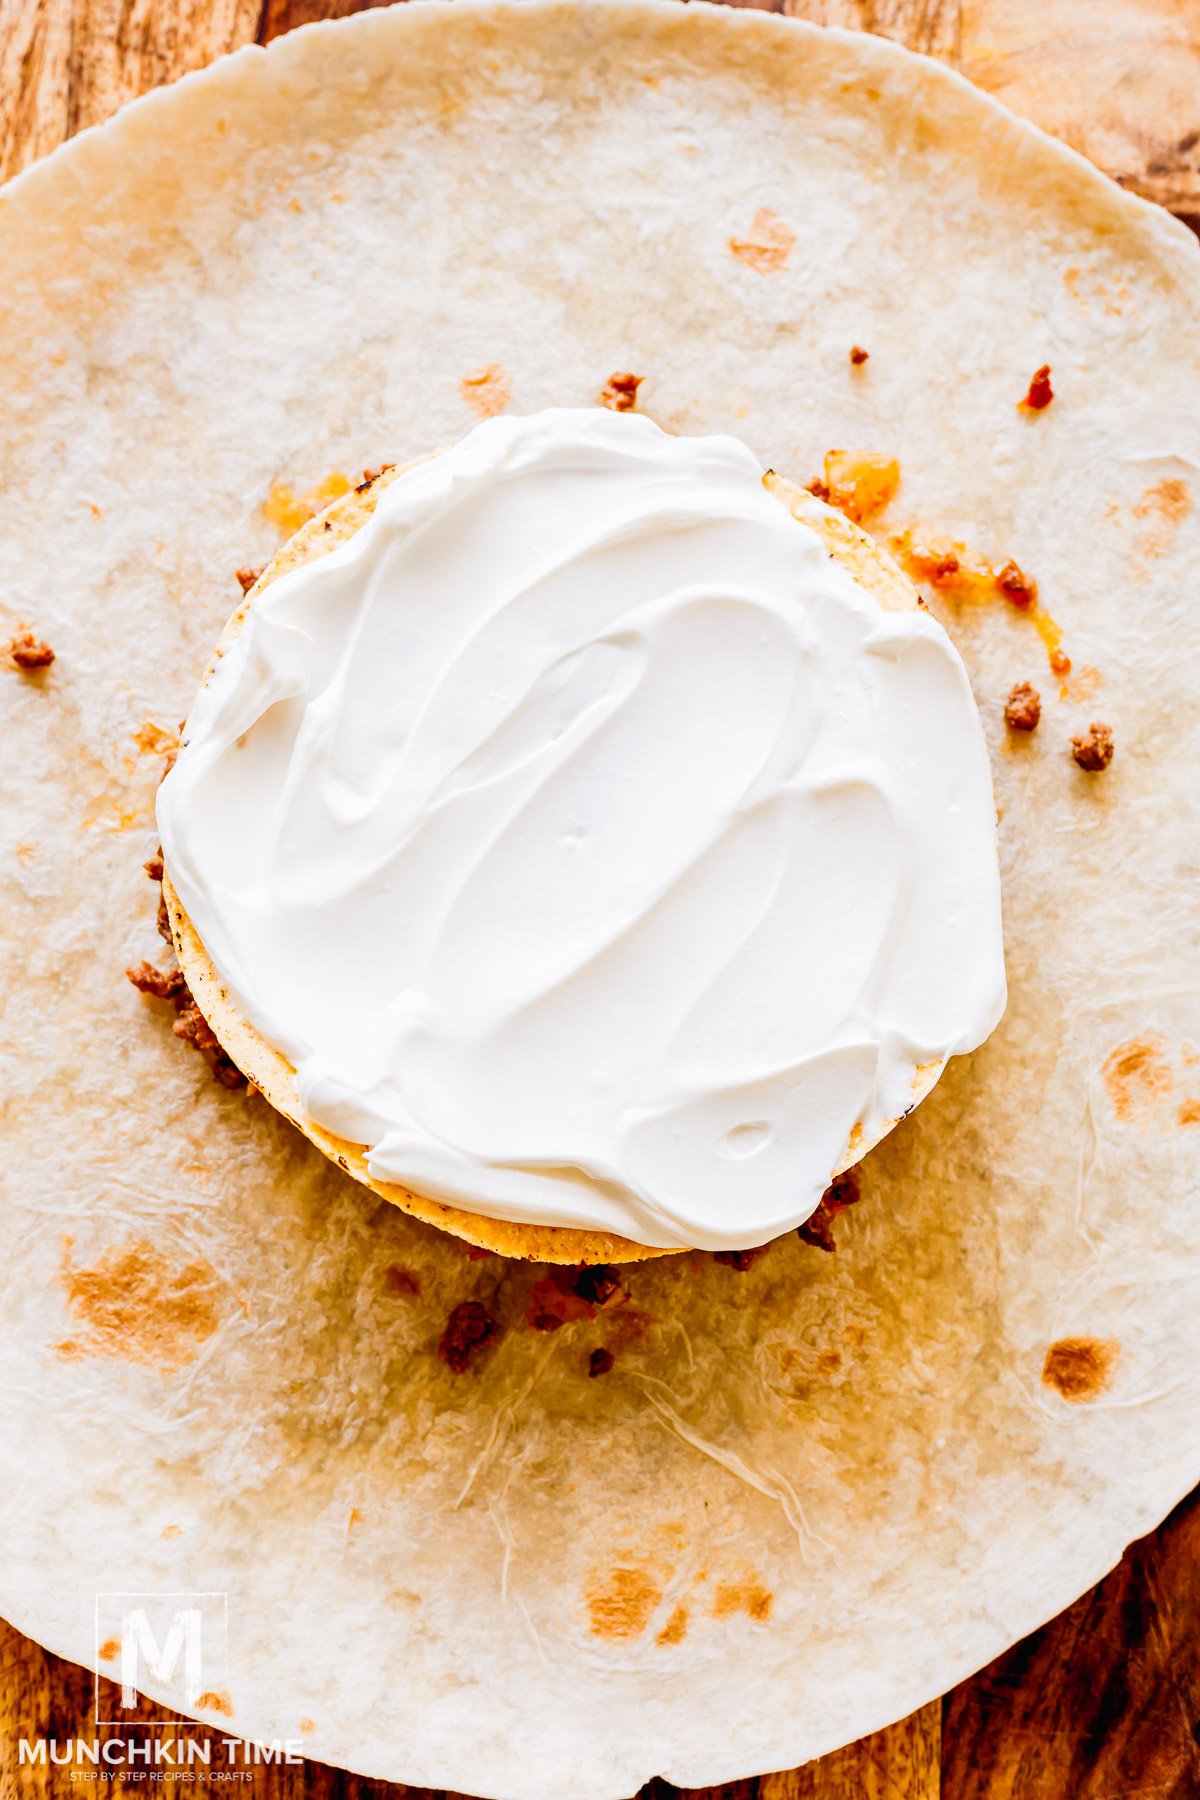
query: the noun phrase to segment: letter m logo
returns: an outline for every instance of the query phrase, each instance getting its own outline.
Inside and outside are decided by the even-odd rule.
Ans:
[[[174,1723],[199,1709],[209,1697],[228,1690],[226,1595],[213,1592],[97,1593],[95,1625],[95,1719],[97,1726],[128,1724],[128,1712],[138,1707],[140,1693],[166,1708],[173,1717],[143,1722],[148,1728]],[[119,1708],[126,1718],[110,1716]]]

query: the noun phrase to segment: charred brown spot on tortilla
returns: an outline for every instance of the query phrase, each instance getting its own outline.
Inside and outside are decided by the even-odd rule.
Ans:
[[[75,1266],[68,1246],[63,1258],[62,1278],[71,1312],[90,1335],[77,1349],[79,1353],[174,1367],[189,1361],[220,1325],[218,1278],[210,1265],[200,1259],[174,1265],[148,1240],[135,1239],[108,1249],[91,1266]]]
[[[105,1661],[115,1661],[121,1653],[121,1643],[119,1639],[113,1638],[107,1638],[99,1647],[97,1652],[98,1660]]]
[[[1051,1344],[1046,1351],[1042,1372],[1043,1384],[1053,1389],[1066,1401],[1076,1404],[1094,1399],[1108,1386],[1119,1348],[1114,1342],[1081,1336],[1063,1338]]]
[[[816,1359],[815,1367],[818,1374],[833,1374],[842,1366],[843,1358],[842,1352],[835,1348],[829,1348],[819,1353]]]
[[[393,1265],[385,1271],[384,1284],[388,1292],[401,1296],[410,1297],[419,1296],[421,1289],[420,1279],[413,1270]]]
[[[395,463],[390,462],[364,469],[362,477],[355,487],[355,493],[362,494],[367,492],[382,475],[395,467]]]
[[[861,1198],[860,1180],[856,1169],[851,1168],[836,1176],[825,1192],[811,1217],[797,1228],[797,1234],[803,1242],[831,1253],[837,1250],[831,1227],[833,1220]]]
[[[765,1245],[748,1249],[713,1253],[713,1261],[718,1264],[732,1268],[740,1273],[750,1269],[758,1259],[764,1255],[769,1246]]]
[[[869,360],[869,352],[860,346],[854,344],[849,353],[849,359],[853,366],[860,367]]]
[[[1139,519],[1157,515],[1169,523],[1177,526],[1189,515],[1192,505],[1191,495],[1186,482],[1178,478],[1167,478],[1147,487],[1140,500],[1132,507],[1133,516]]]
[[[489,365],[463,377],[460,383],[460,391],[463,399],[481,418],[491,417],[502,413],[509,404],[512,390],[512,378],[501,365]]]
[[[46,669],[56,660],[56,654],[49,644],[29,630],[25,630],[13,636],[3,648],[3,653],[20,672],[31,674]]]
[[[1008,695],[1004,710],[1005,723],[1009,730],[1022,733],[1032,732],[1039,724],[1041,713],[1041,702],[1038,690],[1025,680],[1014,684]]]
[[[1113,732],[1106,723],[1093,721],[1085,732],[1072,737],[1072,757],[1079,768],[1090,773],[1099,773],[1107,769],[1113,760],[1114,752]]]
[[[1051,367],[1046,363],[1037,369],[1032,377],[1026,394],[1018,404],[1021,408],[1031,411],[1039,411],[1048,406],[1055,396],[1051,381]]]
[[[728,241],[728,248],[733,256],[761,274],[777,273],[787,265],[796,243],[795,233],[770,207],[762,207],[754,214],[749,233],[745,236],[731,236]]]
[[[638,389],[645,378],[629,372],[616,372],[610,376],[600,394],[600,403],[611,410],[628,413],[636,408]]]
[[[1177,1120],[1180,1125],[1186,1127],[1200,1125],[1200,1097],[1189,1097],[1180,1102],[1177,1113]]]
[[[1161,1042],[1149,1036],[1141,1036],[1117,1045],[1110,1051],[1101,1068],[1102,1079],[1111,1105],[1118,1118],[1127,1121],[1139,1114],[1156,1110],[1174,1086],[1171,1069]]]
[[[742,1612],[755,1622],[764,1622],[770,1617],[774,1595],[755,1578],[739,1581],[722,1581],[717,1584],[711,1609],[713,1617],[724,1618]]]
[[[455,1373],[464,1373],[482,1352],[500,1336],[500,1326],[480,1301],[462,1301],[452,1310],[438,1343],[438,1357]]]
[[[642,1635],[663,1597],[663,1590],[658,1581],[644,1568],[618,1565],[592,1581],[584,1592],[590,1630],[593,1635],[612,1641],[627,1641]]]
[[[198,1710],[218,1713],[223,1716],[232,1717],[234,1710],[230,1695],[223,1691],[205,1691],[199,1697],[196,1703]]]
[[[254,586],[262,573],[262,569],[248,566],[241,566],[235,572],[235,578],[239,584],[243,595],[247,594]]]
[[[899,485],[901,472],[898,461],[873,452],[835,449],[824,454],[822,475],[808,484],[808,491],[818,498],[838,508],[853,522],[862,523],[880,512],[890,503]]]
[[[316,1732],[317,1728],[316,1722],[308,1718],[303,1718],[298,1723],[298,1730],[303,1735],[311,1735]]]
[[[656,1635],[655,1644],[661,1647],[669,1647],[680,1643],[686,1635],[690,1616],[688,1608],[681,1603],[675,1606],[662,1627]]]
[[[598,1348],[591,1351],[588,1360],[588,1378],[597,1378],[608,1374],[613,1368],[615,1360],[612,1352],[605,1348]]]

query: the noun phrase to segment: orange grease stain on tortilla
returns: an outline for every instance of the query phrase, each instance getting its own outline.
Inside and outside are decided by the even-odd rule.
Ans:
[[[1114,1112],[1124,1122],[1155,1110],[1173,1087],[1172,1074],[1160,1042],[1148,1035],[1115,1046],[1105,1059],[1100,1072]]]
[[[1051,672],[1062,679],[1071,673],[1071,661],[1063,647],[1063,632],[1058,623],[1038,599],[1036,581],[1024,581],[1012,562],[996,567],[982,555],[956,540],[923,534],[910,527],[888,539],[888,549],[914,581],[925,582],[952,600],[988,601],[1008,599],[1014,611],[1031,622],[1045,647]],[[1010,572],[1025,584],[1014,595],[1006,592],[1004,583]],[[1065,683],[1060,692],[1065,698],[1067,690]]]
[[[1152,563],[1164,556],[1179,528],[1192,509],[1192,499],[1186,483],[1179,478],[1166,478],[1148,487],[1132,509],[1134,519],[1157,521],[1146,533],[1136,540],[1136,552],[1143,562]]]
[[[174,1266],[149,1242],[138,1238],[110,1248],[91,1266],[81,1267],[72,1263],[70,1238],[63,1249],[62,1278],[70,1310],[91,1335],[82,1343],[70,1338],[58,1346],[63,1357],[106,1356],[174,1369],[188,1361],[218,1328],[217,1277],[208,1263],[198,1260]]]
[[[179,749],[179,731],[161,725],[151,720],[145,720],[130,734],[139,751],[143,754],[166,756]]]
[[[663,1589],[657,1580],[644,1568],[628,1565],[618,1565],[591,1580],[584,1593],[591,1634],[612,1641],[628,1641],[641,1635],[663,1598]]]
[[[832,449],[824,455],[822,477],[809,485],[809,491],[840,510],[853,522],[862,523],[885,509],[895,495],[901,479],[901,467],[897,460],[875,452],[856,450]]]
[[[1177,1116],[1179,1125],[1186,1127],[1200,1125],[1200,1097],[1187,1097],[1179,1105]]]
[[[762,207],[754,214],[748,236],[731,236],[728,241],[728,248],[733,256],[761,274],[777,273],[787,265],[796,243],[795,233],[770,207]]]
[[[1079,1404],[1095,1398],[1108,1386],[1119,1347],[1113,1342],[1087,1337],[1066,1337],[1053,1343],[1047,1348],[1042,1371],[1043,1384],[1054,1389],[1064,1400],[1072,1404]]]
[[[105,1661],[115,1661],[119,1655],[121,1650],[120,1640],[113,1638],[108,1638],[100,1646],[97,1653],[98,1660]]]
[[[161,1529],[160,1537],[165,1540],[173,1539],[181,1535],[182,1527],[175,1524],[168,1524]]]
[[[460,391],[463,399],[482,419],[502,414],[511,400],[512,378],[501,365],[489,365],[463,377],[460,383]]]
[[[690,1615],[687,1607],[681,1603],[675,1606],[665,1623],[656,1636],[655,1643],[661,1647],[667,1647],[680,1643],[686,1635]]]
[[[722,1581],[717,1584],[711,1611],[714,1618],[724,1618],[742,1612],[755,1622],[764,1622],[770,1618],[774,1596],[755,1577],[740,1581]]]
[[[290,487],[280,482],[272,482],[261,511],[268,522],[287,535],[291,535],[326,506],[350,491],[352,483],[342,471],[333,471],[314,489],[302,496],[296,495]]]
[[[312,1735],[317,1729],[316,1722],[308,1718],[298,1721],[298,1729],[301,1734],[306,1735]]]
[[[1154,514],[1175,525],[1181,524],[1191,511],[1192,501],[1186,482],[1177,478],[1166,478],[1148,487],[1132,509],[1134,518],[1144,519]]]
[[[234,1709],[230,1695],[224,1691],[206,1691],[198,1697],[196,1704],[198,1710],[213,1712],[229,1717],[233,1716]]]
[[[28,843],[21,843],[16,846],[15,855],[18,862],[24,866],[28,866],[36,859],[37,853],[36,846]]]

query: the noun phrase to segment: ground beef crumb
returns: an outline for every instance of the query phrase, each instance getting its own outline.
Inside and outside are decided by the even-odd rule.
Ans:
[[[1037,598],[1037,584],[1026,577],[1015,561],[1008,559],[996,574],[997,585],[1013,605],[1022,610],[1029,608]]]
[[[55,661],[55,653],[50,645],[27,630],[13,637],[7,647],[10,658],[18,669],[30,673],[46,668]]]
[[[815,478],[807,484],[807,491],[819,500],[828,504],[830,500],[830,486],[819,478]]]
[[[746,1272],[765,1252],[767,1245],[748,1249],[713,1253],[713,1262],[735,1269],[739,1272]]]
[[[576,1297],[597,1307],[604,1307],[616,1296],[624,1292],[617,1270],[609,1265],[584,1265],[579,1268],[572,1283],[572,1292]]]
[[[161,883],[164,875],[164,866],[161,848],[143,864],[144,870],[150,880]]]
[[[186,985],[182,970],[160,970],[144,959],[139,964],[128,967],[125,972],[128,979],[140,991],[162,1000],[174,999],[184,991]]]
[[[854,345],[849,352],[849,356],[851,364],[857,367],[865,363],[869,360],[869,352],[860,346]]]
[[[812,1216],[798,1228],[798,1235],[803,1242],[828,1252],[834,1252],[836,1247],[831,1228],[832,1219],[861,1199],[861,1192],[857,1170],[852,1168],[835,1177]]]
[[[596,1348],[590,1354],[588,1360],[588,1378],[595,1378],[605,1375],[611,1371],[614,1365],[614,1357],[611,1351],[603,1348]]]
[[[1004,711],[1005,723],[1010,730],[1027,733],[1032,731],[1039,725],[1041,706],[1039,693],[1028,681],[1015,683],[1009,692]]]
[[[1091,722],[1086,733],[1072,737],[1072,757],[1081,770],[1094,773],[1106,770],[1112,762],[1114,754],[1113,732],[1108,725],[1100,722]]]
[[[617,372],[610,376],[601,393],[600,400],[602,405],[617,412],[627,412],[636,409],[638,390],[645,378],[629,372]]]
[[[235,571],[235,575],[244,596],[254,587],[262,572],[261,568],[256,569],[248,566],[241,566]]]
[[[158,933],[165,942],[172,945],[174,941],[171,928],[170,916],[165,895],[160,891],[157,911],[156,922]]]
[[[160,970],[146,960],[125,970],[127,977],[138,990],[154,998],[172,1003],[177,1014],[173,1027],[174,1034],[202,1054],[208,1062],[214,1078],[221,1085],[232,1091],[245,1085],[245,1077],[227,1054],[196,1004],[181,970]]]
[[[1025,409],[1039,411],[1047,407],[1054,397],[1054,392],[1051,382],[1051,367],[1047,364],[1038,368],[1031,379],[1027,393],[1019,405]]]
[[[438,1357],[455,1373],[464,1373],[476,1356],[499,1336],[499,1326],[480,1301],[464,1301],[455,1306],[450,1314],[438,1344]]]

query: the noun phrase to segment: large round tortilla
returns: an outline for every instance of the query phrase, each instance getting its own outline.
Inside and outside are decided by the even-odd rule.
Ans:
[[[647,1260],[667,1253],[607,1232],[512,1222],[486,1217],[378,1180],[370,1174],[365,1147],[332,1134],[313,1121],[301,1104],[294,1067],[239,1012],[168,877],[162,885],[175,949],[192,995],[227,1053],[272,1104],[343,1170],[405,1211],[470,1243],[503,1255],[542,1262],[590,1264]],[[915,588],[890,556],[841,514],[773,472],[765,480],[780,502],[819,534],[831,555],[874,595],[883,611],[907,611],[919,604]],[[363,527],[385,486],[402,471],[394,470],[362,483],[303,525],[272,559],[226,625],[217,644],[217,659],[238,635],[258,595],[282,575],[322,556]],[[848,1151],[831,1176],[858,1162],[897,1122],[894,1118],[868,1140],[856,1126]],[[938,1063],[919,1067],[911,1091],[910,1112],[938,1079]]]
[[[22,177],[0,199],[3,607],[38,623],[60,655],[43,682],[3,672],[3,1327],[0,1426],[5,1535],[0,1611],[57,1651],[90,1662],[96,1589],[227,1591],[233,1653],[218,1720],[375,1774],[522,1800],[617,1800],[655,1771],[689,1784],[797,1762],[902,1714],[961,1677],[1093,1583],[1200,1475],[1197,936],[1200,254],[1186,234],[943,70],[885,45],[763,16],[652,4],[477,6],[466,0],[317,26],[156,95]],[[640,403],[671,430],[735,430],[772,466],[805,480],[831,445],[866,444],[902,459],[894,519],[936,527],[1034,574],[1096,696],[1059,699],[1032,628],[1001,603],[953,618],[995,748],[1011,993],[1006,1021],[872,1156],[833,1257],[788,1238],[746,1273],[690,1256],[637,1267],[621,1311],[544,1337],[523,1325],[533,1270],[481,1260],[347,1180],[261,1101],[220,1091],[121,974],[157,944],[144,877],[157,759],[143,721],[180,719],[230,603],[232,570],[268,558],[278,540],[258,510],[272,479],[297,486],[453,441],[475,417],[459,383],[492,364],[509,372],[514,408],[589,401],[614,369],[645,375]],[[433,1351],[449,1307],[478,1294],[508,1328],[477,1369],[455,1377]],[[1007,744],[999,707],[1018,677],[1041,686],[1046,714],[1032,741]],[[1118,757],[1103,777],[1077,772],[1066,744],[1093,717],[1114,725]],[[1036,418],[1014,405],[1045,360],[1058,397]],[[587,1349],[612,1341],[613,1373],[587,1380]]]

